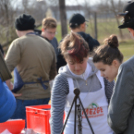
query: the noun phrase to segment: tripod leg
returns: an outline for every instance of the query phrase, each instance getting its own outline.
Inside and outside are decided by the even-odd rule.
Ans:
[[[75,99],[75,110],[74,123],[74,134],[76,134],[76,116],[77,112],[76,114],[77,107],[76,109],[77,102],[77,99]]]
[[[92,133],[93,134],[95,134],[92,127],[90,122],[88,118],[84,108],[82,103],[79,97],[78,96],[80,104],[82,107],[82,109],[86,117],[88,123],[91,129]]]
[[[77,108],[78,120],[78,134],[82,134],[82,118],[81,111],[80,104],[77,104]]]
[[[69,111],[66,119],[62,129],[61,134],[63,134],[63,132],[64,130],[68,119],[71,111],[74,103],[76,100],[77,96],[76,95],[73,101]]]

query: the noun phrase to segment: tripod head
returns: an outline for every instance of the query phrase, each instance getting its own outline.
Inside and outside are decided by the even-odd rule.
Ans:
[[[74,88],[74,94],[77,96],[79,96],[80,92],[81,91],[77,88]]]

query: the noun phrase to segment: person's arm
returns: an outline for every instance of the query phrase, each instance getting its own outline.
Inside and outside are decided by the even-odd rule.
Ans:
[[[55,38],[56,50],[56,57],[57,59],[58,51],[58,47],[59,45],[57,40],[55,36]]]
[[[53,55],[53,59],[52,64],[50,70],[49,76],[49,80],[53,80],[57,74],[56,63],[56,57],[55,52],[53,47],[52,46]]]
[[[97,40],[93,38],[89,35],[88,41],[87,41],[89,45],[90,51],[92,51],[100,45],[100,44]]]
[[[119,72],[117,79],[117,81],[115,85],[114,91],[110,102],[108,113],[108,123],[111,128],[115,131],[115,133],[119,134],[125,131],[125,130],[128,126],[128,122],[131,112],[132,109],[134,104],[134,75],[131,67],[125,63],[120,68],[118,72]]]
[[[0,123],[7,121],[13,114],[16,108],[16,101],[12,93],[7,86],[5,82],[2,82],[1,77],[0,80]]]
[[[9,89],[12,90],[13,88],[13,82],[12,84],[11,80],[7,80],[6,83]]]
[[[19,62],[20,61],[21,53],[21,49],[19,44],[16,40],[14,41],[13,41],[9,48],[5,58],[5,61],[10,72],[12,72]],[[10,90],[14,89],[13,88],[13,85],[11,85],[11,80],[10,80],[6,81],[6,82]],[[13,93],[13,94],[15,97],[23,95],[21,94]]]
[[[114,81],[110,82],[104,78],[105,90],[105,92],[108,103],[109,104],[113,91],[114,86],[115,82]]]
[[[66,77],[61,75],[60,73],[59,75],[57,75],[54,81],[53,88],[52,86],[51,102],[51,117],[50,121],[51,127],[51,134],[60,134],[61,131],[63,126],[63,119],[64,109],[66,101],[66,97],[69,91],[68,87],[68,83]]]
[[[20,61],[21,53],[21,49],[19,44],[17,40],[16,40],[14,41],[13,41],[8,50],[5,58],[6,63],[10,72],[12,72],[19,62]]]

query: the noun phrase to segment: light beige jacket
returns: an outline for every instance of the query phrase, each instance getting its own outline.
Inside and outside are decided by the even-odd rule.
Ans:
[[[8,67],[11,72],[13,71],[16,66],[21,77],[24,82],[37,82],[37,79],[41,76],[44,81],[47,80],[51,80],[55,77],[56,73],[56,60],[55,53],[54,49],[51,44],[50,44],[44,39],[39,36],[32,34],[28,34],[26,35],[21,37],[17,39],[12,42],[5,57],[6,63]],[[20,89],[17,93],[22,93],[22,96],[16,98],[24,100],[37,99],[47,98],[50,97],[50,90],[49,83],[45,84],[48,85],[48,89],[46,90],[44,90],[40,83],[36,83],[38,84],[27,84]]]

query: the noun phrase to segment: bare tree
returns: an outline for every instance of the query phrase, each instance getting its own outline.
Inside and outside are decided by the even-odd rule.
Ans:
[[[23,11],[25,14],[28,10],[28,7],[29,1],[27,0],[22,0],[22,5],[24,10]]]
[[[115,21],[117,25],[117,26],[121,24],[120,23],[117,14],[118,16],[118,13],[122,11],[123,3],[121,0],[116,1],[114,0],[109,0],[111,1],[105,0],[101,0],[100,3],[99,2],[97,6],[99,21],[101,18],[101,21],[106,21],[108,22],[107,25],[103,25],[102,23],[102,26],[105,32],[110,33],[111,33],[108,28],[111,23],[109,23],[109,21],[111,22]],[[123,37],[123,35],[122,30],[119,29],[119,35],[122,39]]]
[[[114,1],[112,0],[110,0],[111,4],[111,11],[114,13],[117,24],[119,25],[119,21],[117,16],[118,12],[119,11],[115,8]],[[123,38],[123,35],[121,29],[119,29],[120,37]],[[119,0],[119,1],[120,1],[121,0]]]
[[[65,0],[47,0],[45,1],[52,4],[50,5],[59,5],[58,8],[59,6],[60,16],[61,28],[62,32],[61,30],[62,34],[62,38],[63,37],[67,34],[67,22],[66,11]],[[37,0],[39,1],[41,0]]]
[[[12,3],[13,5],[15,1],[12,1],[12,2],[9,0],[0,0],[0,17],[1,15],[0,24],[0,30],[1,28],[0,33],[0,37],[1,43],[4,43],[9,42],[16,37],[16,34],[14,30],[14,16],[15,12],[13,8]]]
[[[47,9],[47,5],[45,1],[38,2],[35,0],[30,1],[28,0],[22,0],[22,4],[20,1],[18,2],[15,0],[0,0],[0,17],[1,15],[0,22],[0,43],[5,46],[4,49],[6,50],[12,41],[13,40],[17,37],[15,30],[14,24],[15,20],[15,16],[16,17],[23,13],[29,14],[33,16],[36,20],[37,24],[41,23],[42,19],[46,16],[45,15]]]
[[[23,8],[22,13],[24,13],[29,14],[33,16],[36,20],[37,25],[38,24],[41,24],[42,19],[46,17],[46,12],[48,8],[48,7],[45,1],[40,1],[34,0],[30,1],[26,0],[22,0],[22,10]]]
[[[89,21],[90,28],[89,26],[91,33],[88,34],[92,34],[93,37],[93,34],[95,38],[95,35],[97,39],[97,32],[96,34],[97,29],[96,32],[94,28],[95,28],[95,23],[92,22],[95,22],[91,20],[94,18],[94,12],[91,7],[90,5],[90,1],[86,0],[84,2],[85,12],[85,16],[88,17]],[[92,15],[93,18],[91,18]],[[95,14],[96,16],[96,13]]]

